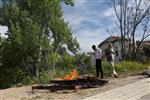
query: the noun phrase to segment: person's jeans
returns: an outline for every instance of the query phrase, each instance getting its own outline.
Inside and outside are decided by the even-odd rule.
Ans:
[[[109,64],[110,64],[111,74],[116,75],[118,75],[114,67],[116,67],[114,65],[114,61],[110,61]]]
[[[99,76],[99,71],[101,74],[101,78],[103,78],[103,72],[101,59],[96,59],[96,74],[98,78]]]

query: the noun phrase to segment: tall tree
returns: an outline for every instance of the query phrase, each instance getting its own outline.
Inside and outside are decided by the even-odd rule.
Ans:
[[[73,5],[73,1],[71,0],[3,0],[2,3],[0,19],[0,25],[4,25],[8,27],[8,31],[7,33],[8,37],[5,42],[4,45],[2,59],[3,66],[3,72],[7,73],[7,69],[5,70],[4,68],[8,67],[9,68],[18,68],[25,72],[25,73],[30,74],[34,76],[38,76],[39,71],[43,69],[48,69],[48,67],[54,66],[57,60],[57,59],[61,53],[60,50],[66,45],[67,49],[71,51],[72,53],[76,53],[79,46],[78,42],[74,37],[73,39],[72,33],[68,25],[68,23],[64,22],[62,9],[61,6],[61,2],[64,2],[69,5]]]
[[[143,38],[142,37],[141,42],[146,39],[149,35],[148,31],[150,20],[149,22],[150,8],[150,2],[145,0],[111,0],[111,4],[115,12],[115,14],[117,18],[119,26],[121,36],[122,40],[121,42],[122,48],[122,58],[125,58],[126,50],[126,46],[125,41],[128,37],[129,45],[129,53],[133,52],[131,53],[133,54],[132,57],[135,58],[136,58],[137,51],[136,44],[136,35],[140,33],[138,32],[142,33],[140,34]],[[145,23],[144,28],[143,25],[143,23]],[[144,29],[140,28],[138,27],[143,27]],[[132,52],[131,50],[132,47]]]

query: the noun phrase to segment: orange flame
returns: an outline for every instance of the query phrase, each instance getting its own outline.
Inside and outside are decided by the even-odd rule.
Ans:
[[[56,78],[56,79],[61,80],[73,80],[77,78],[78,74],[77,70],[75,69],[73,69],[69,74],[64,76],[65,77],[60,78]]]

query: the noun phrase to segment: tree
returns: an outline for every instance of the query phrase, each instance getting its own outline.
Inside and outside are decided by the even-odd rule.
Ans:
[[[136,58],[136,53],[137,55],[138,49],[136,47],[136,36],[140,31],[140,36],[142,36],[141,42],[145,40],[149,35],[148,31],[150,20],[149,22],[150,8],[150,3],[149,1],[139,0],[111,0],[111,4],[115,12],[115,14],[117,18],[119,26],[119,28],[122,40],[121,42],[122,48],[121,46],[122,54],[122,58],[125,58],[126,52],[126,47],[125,42],[127,38],[129,42],[128,47],[129,45],[129,54],[132,53],[133,53],[132,58]],[[144,25],[142,24],[145,23]],[[142,27],[144,28],[139,28]],[[132,52],[131,50],[132,48]]]
[[[4,25],[8,27],[8,31],[7,33],[8,37],[4,43],[3,44],[3,49],[2,62],[3,64],[2,69],[3,69],[1,74],[5,73],[6,76],[11,75],[7,73],[8,68],[19,70],[19,71],[15,78],[12,78],[12,81],[9,83],[13,83],[17,78],[23,74],[25,74],[38,77],[39,75],[39,71],[43,70],[47,70],[51,68],[48,67],[55,67],[55,64],[60,56],[62,52],[59,51],[63,48],[64,48],[64,44],[72,53],[76,53],[79,46],[78,42],[74,37],[73,39],[72,33],[69,27],[68,28],[68,23],[64,22],[63,15],[63,11],[62,13],[60,2],[64,2],[69,5],[73,5],[73,1],[71,0],[18,0],[3,0],[2,2],[2,6],[1,10],[2,14],[0,16],[0,25]],[[6,79],[7,81],[10,79]]]

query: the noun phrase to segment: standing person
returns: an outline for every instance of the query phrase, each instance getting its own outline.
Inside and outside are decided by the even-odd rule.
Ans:
[[[102,54],[101,49],[97,49],[95,45],[93,45],[92,48],[94,51],[92,54],[95,56],[96,64],[96,75],[98,79],[99,77],[99,71],[101,74],[101,80],[103,77],[103,73],[102,64],[101,57],[102,59]]]
[[[114,77],[118,77],[118,75],[116,71],[115,70],[115,56],[116,54],[112,44],[109,42],[108,44],[108,48],[106,52],[107,60],[110,65],[111,72],[111,76]]]

